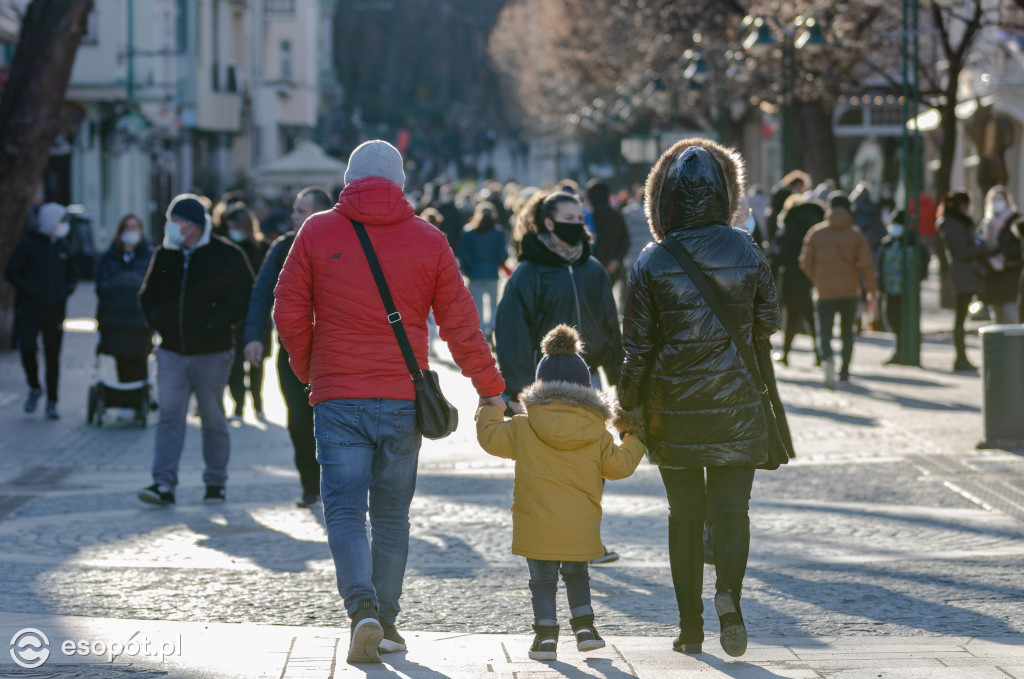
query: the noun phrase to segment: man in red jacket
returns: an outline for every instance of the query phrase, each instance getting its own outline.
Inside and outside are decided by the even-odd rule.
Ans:
[[[364,224],[420,367],[428,365],[427,317],[431,310],[455,360],[480,394],[480,403],[505,407],[500,395],[505,385],[480,329],[476,306],[464,284],[446,236],[417,215],[403,192],[405,176],[400,152],[382,140],[364,142],[351,154],[345,176],[346,185],[334,209],[311,216],[300,229],[280,275],[275,294],[274,320],[297,379],[310,384],[325,519],[340,592],[352,624],[348,662],[380,662],[379,653],[407,649],[395,626],[408,552],[409,508],[414,491],[421,436],[416,424],[414,387],[352,221]],[[369,508],[373,549],[366,537],[365,522]]]

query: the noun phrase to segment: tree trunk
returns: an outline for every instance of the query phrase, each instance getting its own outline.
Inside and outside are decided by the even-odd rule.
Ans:
[[[945,101],[939,108],[941,119],[940,125],[941,135],[940,160],[939,166],[935,176],[935,191],[940,200],[950,191],[952,170],[955,156],[958,130],[955,108],[957,104],[957,88],[955,84],[959,79],[960,68],[951,64],[948,76],[952,86],[946,88]]]
[[[25,13],[9,77],[0,99],[0,230],[0,264],[5,265],[21,234],[28,206],[41,180],[48,161],[50,147],[64,126],[64,97],[78,46],[86,27],[86,21],[94,0],[32,0]],[[0,281],[0,349],[10,347],[13,327],[13,289],[4,281]]]
[[[830,178],[838,182],[838,171],[835,140],[832,126],[833,108],[820,101],[815,100],[797,102],[795,141],[797,145],[797,155],[802,169],[810,175],[814,185]]]

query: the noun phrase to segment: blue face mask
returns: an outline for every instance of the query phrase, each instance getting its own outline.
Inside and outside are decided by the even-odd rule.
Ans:
[[[165,237],[170,244],[177,246],[181,246],[185,242],[185,237],[179,224],[169,220],[165,225]]]
[[[231,240],[236,243],[241,243],[245,241],[246,237],[244,233],[240,231],[234,230],[229,230],[228,235]]]

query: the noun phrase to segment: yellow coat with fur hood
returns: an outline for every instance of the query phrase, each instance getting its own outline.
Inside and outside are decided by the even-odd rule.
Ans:
[[[515,476],[512,507],[513,521],[512,553],[535,560],[588,561],[604,555],[600,532],[601,516],[602,478],[613,480],[627,477],[633,473],[644,454],[644,445],[634,436],[627,434],[619,446],[605,425],[612,416],[612,405],[595,389],[564,381],[539,381],[523,390],[519,399],[528,412],[505,421],[501,409],[493,406],[483,406],[477,413],[477,438],[485,451],[496,456],[515,460]]]

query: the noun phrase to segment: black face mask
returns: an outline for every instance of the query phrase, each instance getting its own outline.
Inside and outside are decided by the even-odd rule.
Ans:
[[[585,227],[582,223],[570,222],[559,222],[555,221],[553,231],[554,235],[570,246],[574,246],[583,241],[586,235]]]

